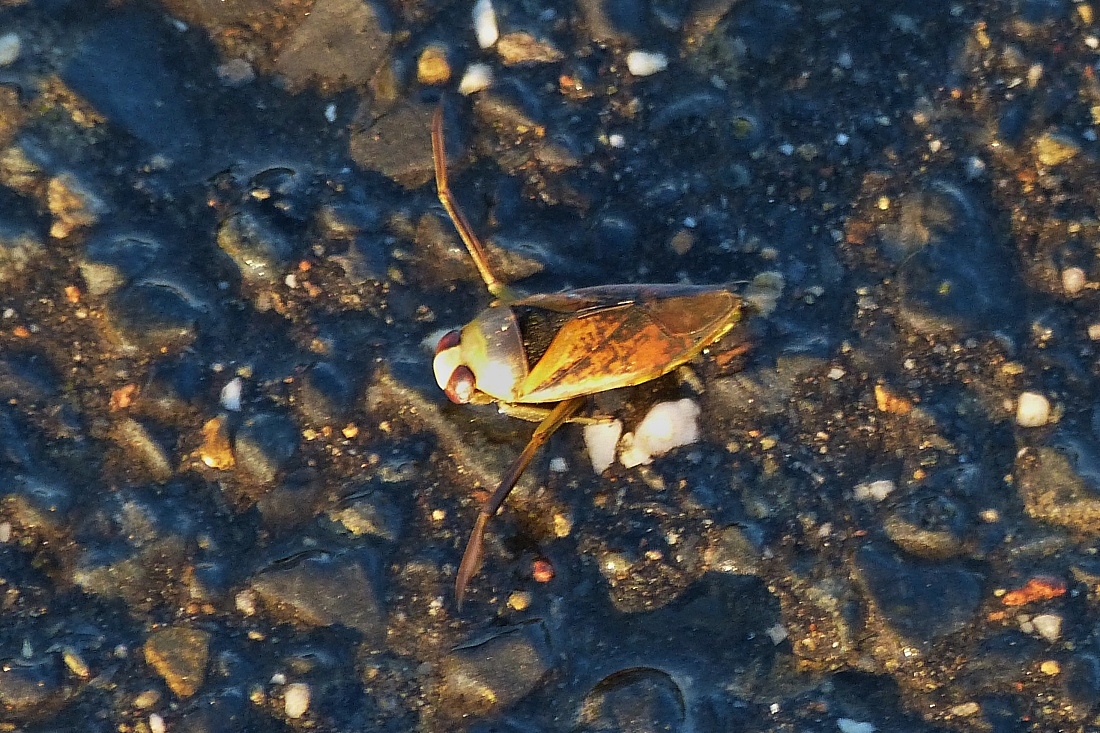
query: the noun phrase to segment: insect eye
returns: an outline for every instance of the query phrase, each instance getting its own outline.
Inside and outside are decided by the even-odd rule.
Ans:
[[[459,346],[461,339],[461,331],[457,330],[451,330],[441,337],[436,347],[435,352],[436,355],[450,348],[453,348]]]
[[[453,370],[444,391],[449,399],[456,404],[466,404],[470,402],[475,391],[475,377],[472,371],[465,365],[460,365]]]

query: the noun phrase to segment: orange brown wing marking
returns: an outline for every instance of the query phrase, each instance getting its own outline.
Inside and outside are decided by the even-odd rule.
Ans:
[[[647,313],[672,336],[691,335],[712,330],[720,322],[729,319],[731,313],[737,306],[738,298],[730,292],[718,290],[689,295],[643,300],[643,307]]]
[[[523,384],[520,400],[534,403],[550,402],[636,384],[656,377],[675,366],[696,344],[690,335],[673,336],[669,334],[644,311],[634,307],[620,307],[595,312],[572,320],[563,327],[551,343],[544,356],[531,370]]]

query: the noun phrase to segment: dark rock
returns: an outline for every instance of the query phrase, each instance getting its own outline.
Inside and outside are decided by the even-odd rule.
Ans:
[[[1018,492],[1028,514],[1038,520],[1092,535],[1100,533],[1100,446],[1091,436],[1067,429],[1058,430],[1047,445],[1021,452],[1016,458],[1015,477]]]
[[[431,124],[434,106],[424,103],[404,102],[398,104],[377,120],[362,120],[352,130],[349,146],[350,157],[362,168],[376,171],[408,188],[415,188],[427,182],[434,174],[430,141]],[[448,161],[456,160],[461,151],[450,125],[445,125]]]
[[[53,705],[59,702],[64,693],[60,666],[56,658],[51,657],[37,661],[6,659],[0,662],[0,709],[20,719],[32,719],[36,716],[50,712]]]
[[[903,200],[898,223],[884,238],[885,245],[904,259],[898,270],[902,316],[915,328],[924,333],[935,334],[947,329],[966,335],[1012,332],[1018,327],[1023,315],[1022,287],[1008,243],[994,239],[993,230],[973,198],[962,190],[946,182],[935,182]]]
[[[545,123],[543,106],[539,94],[524,81],[514,76],[507,76],[493,80],[493,84],[487,89],[475,96],[474,113],[482,124],[508,130],[533,129]]]
[[[0,400],[28,407],[45,404],[56,398],[59,391],[59,379],[49,360],[43,355],[34,352],[11,350],[0,356]]]
[[[130,11],[105,20],[84,43],[62,71],[62,78],[69,87],[82,96],[106,118],[158,152],[173,157],[198,155],[201,140],[191,121],[197,117],[184,92],[186,82],[169,64],[162,50],[169,45],[169,35],[161,16]]]
[[[267,289],[279,283],[285,270],[290,266],[296,254],[296,248],[290,236],[272,219],[258,212],[246,209],[235,213],[223,221],[217,232],[217,244],[235,263],[245,284],[253,289]]]
[[[117,290],[105,303],[108,325],[123,346],[149,353],[182,350],[198,337],[200,326],[209,310],[209,306],[187,289],[186,285],[159,278],[155,280],[143,280]]]
[[[274,724],[270,718],[255,720],[256,716],[252,713],[248,699],[238,690],[229,688],[216,695],[201,695],[196,704],[184,713],[173,728],[181,733],[240,733],[244,731],[262,730],[274,732],[289,729]]]
[[[148,610],[165,596],[170,597],[179,589],[177,584],[185,569],[188,559],[186,543],[179,537],[172,536],[149,542],[137,547],[121,541],[103,542],[90,546],[77,558],[71,580],[86,593],[109,599],[118,598],[141,610]]]
[[[1063,684],[1066,697],[1073,707],[1073,712],[1078,719],[1083,719],[1095,710],[1100,703],[1100,658],[1096,654],[1078,653],[1072,656],[1064,666]]]
[[[252,416],[245,420],[235,436],[234,449],[238,467],[259,483],[272,483],[281,471],[285,470],[298,449],[299,437],[299,430],[292,418],[282,413],[264,412]]]
[[[330,554],[321,554],[290,559],[257,573],[250,582],[251,587],[276,613],[290,620],[313,626],[342,625],[359,631],[369,643],[377,643],[384,639],[386,626],[381,585],[380,559],[374,551],[364,550]]]
[[[355,402],[357,391],[347,367],[329,362],[319,362],[308,369],[303,376],[301,382],[302,386],[299,396],[299,403],[307,419],[315,425],[333,425],[345,421]]]
[[[1014,630],[984,640],[970,653],[969,658],[958,675],[959,690],[973,699],[983,693],[1015,691],[1016,686],[1027,679],[1045,652],[1044,643]]]
[[[394,543],[399,539],[404,522],[403,511],[379,488],[368,486],[351,488],[349,495],[336,507],[329,510],[328,517],[343,526],[347,531],[357,536],[364,535],[371,536]]]
[[[70,509],[75,505],[75,488],[57,478],[46,475],[23,473],[6,474],[0,471],[0,505],[6,517],[18,527],[56,535],[68,526]]]
[[[507,707],[531,692],[546,678],[554,665],[546,630],[540,622],[532,622],[457,648],[441,662],[440,696],[444,701],[449,716],[459,718],[468,715],[480,715]]]
[[[292,473],[258,499],[257,505],[266,527],[270,529],[285,529],[297,526],[312,519],[315,514],[315,507],[324,488],[316,471],[312,469],[303,469]]]
[[[982,719],[992,733],[1018,733],[1026,728],[1026,715],[1022,710],[1018,699],[1009,695],[993,695],[984,697],[979,702],[981,710]]]
[[[884,529],[891,541],[910,554],[929,560],[941,560],[960,554],[972,520],[967,507],[957,500],[933,490],[929,491],[919,491],[903,499],[891,508],[884,522]]]
[[[729,27],[725,31],[743,42],[750,56],[760,60],[773,61],[788,47],[788,41],[802,26],[802,7],[782,0],[752,0],[748,3],[739,4],[731,14]]]
[[[615,673],[602,680],[588,693],[581,707],[579,731],[590,732],[616,730],[626,730],[648,733],[683,730],[686,721],[685,694],[670,675],[658,669],[634,668]]]
[[[982,599],[982,577],[977,573],[958,566],[946,565],[926,566],[909,562],[866,545],[855,554],[855,566],[858,579],[885,624],[897,634],[915,643],[927,642],[963,629],[973,621]]]
[[[326,89],[335,90],[363,84],[371,79],[384,59],[393,40],[393,30],[389,14],[384,4],[367,0],[318,0],[303,21],[289,37],[276,63],[276,69],[287,78],[293,88],[299,88],[313,81]]]
[[[642,0],[581,0],[579,4],[590,38],[597,42],[636,42],[642,37],[646,27],[646,3]]]
[[[93,235],[85,246],[84,255],[79,264],[90,294],[97,296],[105,295],[144,273],[159,259],[165,257],[165,245],[158,236],[145,232],[120,231],[102,231]]]

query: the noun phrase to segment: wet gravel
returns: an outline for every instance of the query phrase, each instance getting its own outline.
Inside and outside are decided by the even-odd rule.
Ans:
[[[1044,0],[989,4],[617,0],[452,2],[353,0],[101,2],[10,0],[0,3],[0,731],[875,731],[1044,731],[1100,729],[1100,258],[1099,142],[1100,32],[1092,3]],[[431,378],[431,346],[440,331],[466,323],[489,299],[434,195],[429,129],[436,105],[443,104],[453,188],[501,274],[532,292],[619,282],[727,283],[774,271],[786,284],[775,311],[745,325],[750,351],[730,361],[717,353],[654,383],[593,399],[632,428],[656,400],[696,400],[703,439],[642,465],[594,474],[578,427],[560,430],[489,530],[485,565],[458,612],[453,578],[477,509],[530,434],[530,425],[485,408],[451,406]]]

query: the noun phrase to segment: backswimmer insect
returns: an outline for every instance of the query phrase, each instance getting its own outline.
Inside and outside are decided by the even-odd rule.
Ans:
[[[563,424],[573,418],[591,394],[654,380],[693,358],[727,334],[753,307],[730,287],[663,284],[607,285],[519,297],[491,272],[483,246],[448,188],[441,105],[434,113],[432,132],[432,147],[438,197],[467,248],[494,302],[463,328],[446,333],[437,344],[433,365],[436,381],[453,403],[497,404],[500,412],[539,423],[522,452],[481,508],[457,572],[455,590],[459,609],[467,586],[480,564],[486,526],[507,498],[540,446]]]

